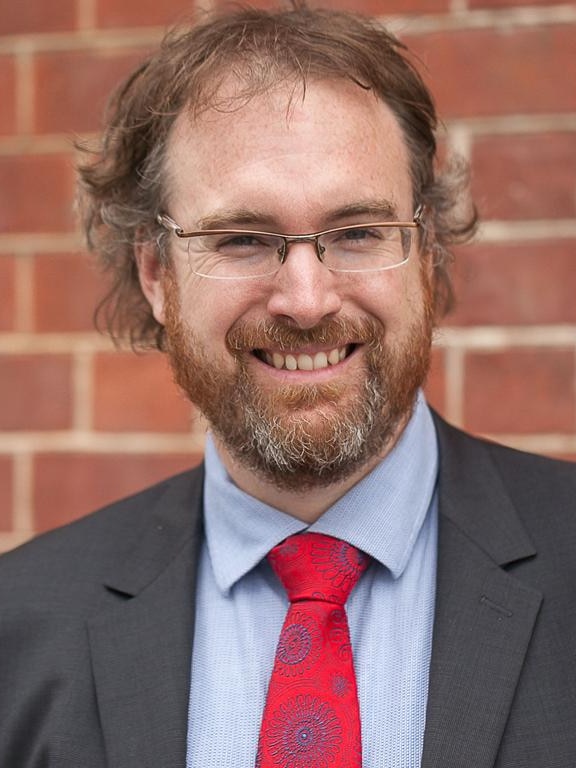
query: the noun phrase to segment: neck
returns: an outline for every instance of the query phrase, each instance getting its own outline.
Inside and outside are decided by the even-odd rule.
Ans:
[[[262,502],[306,523],[311,524],[320,518],[322,514],[372,470],[380,462],[390,453],[403,431],[408,420],[408,416],[399,426],[394,435],[387,445],[384,451],[373,457],[354,473],[327,485],[308,486],[303,490],[285,489],[274,484],[273,480],[267,480],[247,467],[231,455],[222,440],[213,434],[214,442],[220,458],[232,480],[241,490]]]

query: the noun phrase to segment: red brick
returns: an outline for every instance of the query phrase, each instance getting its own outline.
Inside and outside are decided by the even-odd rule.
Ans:
[[[432,356],[431,364],[425,388],[426,397],[429,404],[442,414],[445,409],[445,387],[446,383],[445,360],[445,354],[442,349],[434,348]]]
[[[165,0],[161,4],[154,0],[124,0],[120,3],[116,0],[98,0],[97,9],[97,25],[104,27],[137,27],[154,25],[159,26],[167,26],[189,16],[194,9],[194,4],[188,0]]]
[[[72,205],[74,193],[74,179],[72,161],[70,157],[65,155],[24,155],[20,156],[0,156],[0,232],[49,232],[72,231],[74,224]]]
[[[498,325],[502,324],[519,325],[558,323],[576,323],[576,268],[575,264],[576,240],[552,240],[501,244],[478,244],[460,249],[456,256],[455,277],[457,304],[455,312],[446,319],[446,325]]]
[[[95,308],[105,292],[104,281],[98,273],[95,265],[88,255],[80,253],[73,254],[48,254],[35,257],[34,267],[34,328],[43,332],[72,331],[85,331],[93,329],[93,316]]]
[[[310,3],[314,7],[319,7],[326,9],[342,10],[379,16],[387,15],[417,13],[422,14],[450,10],[450,0],[388,0],[383,5],[382,0],[322,0],[322,2]],[[272,0],[251,0],[249,7],[268,9],[276,9],[280,6]],[[230,0],[216,0],[216,7],[230,8]]]
[[[113,90],[143,58],[143,51],[112,51],[104,49],[87,51],[62,51],[37,55],[34,66],[36,90],[34,131],[41,133],[71,133],[93,131],[101,127],[104,108],[108,98]]]
[[[152,431],[185,432],[190,428],[191,407],[174,385],[166,359],[159,353],[136,355],[132,353],[112,353],[98,355],[95,360],[94,378],[95,382],[94,421],[95,429],[115,431]]]
[[[389,0],[384,4],[379,0],[328,0],[328,2],[317,3],[318,7],[324,7],[361,13],[372,14],[377,16],[397,14],[406,14],[415,13],[420,14],[444,11],[448,11],[451,5],[450,0]]]
[[[465,364],[464,415],[464,426],[473,432],[492,433],[572,433],[576,427],[575,388],[575,357],[573,349],[511,349],[501,352],[479,352],[467,354]]]
[[[77,519],[99,507],[134,492],[199,463],[201,457],[196,454],[184,455],[148,455],[40,454],[35,457],[34,517],[36,530],[43,531]]]
[[[0,35],[17,34],[35,32],[51,32],[74,29],[76,20],[76,0],[57,0],[57,2],[40,2],[36,0],[19,0],[15,2],[11,0],[0,0],[0,17],[2,21],[0,25]]]
[[[9,56],[0,56],[0,94],[2,94],[2,108],[0,111],[0,135],[6,135],[16,133],[16,80],[15,61],[13,57]]]
[[[566,461],[576,462],[576,453],[557,453],[552,456],[556,458]]]
[[[574,42],[576,35],[576,24],[550,25],[498,29],[470,29],[437,32],[404,39],[423,61],[425,78],[430,83],[438,103],[440,114],[445,117],[473,117],[496,114],[563,112],[576,109],[576,91],[567,80],[567,74],[574,69]]]
[[[519,6],[535,6],[564,5],[562,4],[572,5],[574,0],[468,0],[468,7],[471,9],[478,9],[499,8]]]
[[[0,532],[6,532],[12,530],[13,524],[13,505],[14,501],[13,478],[13,462],[12,457],[0,456],[0,486],[2,498],[0,505]]]
[[[570,218],[576,216],[576,133],[551,133],[527,135],[497,136],[476,139],[472,151],[473,192],[483,218],[494,219],[541,219]]]
[[[0,331],[9,331],[14,329],[15,325],[15,304],[16,300],[15,291],[15,281],[16,263],[13,257],[6,255],[0,255],[0,293],[1,297],[0,304]]]
[[[71,424],[72,413],[71,394],[71,362],[68,356],[60,355],[40,355],[0,356],[0,430],[52,430],[68,428]]]

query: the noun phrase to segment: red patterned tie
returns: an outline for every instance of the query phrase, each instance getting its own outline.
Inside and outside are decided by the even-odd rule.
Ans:
[[[290,604],[279,639],[265,707],[255,768],[362,768],[360,722],[356,683],[348,625],[344,604],[360,576],[369,564],[368,556],[343,541],[322,534],[306,533],[291,536],[272,550],[267,557],[286,590]]]

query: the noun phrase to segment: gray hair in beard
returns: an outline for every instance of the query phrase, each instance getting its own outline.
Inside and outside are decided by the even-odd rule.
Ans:
[[[167,351],[176,381],[192,402],[198,406],[228,451],[244,466],[279,488],[303,492],[313,487],[325,487],[348,478],[371,459],[383,454],[395,439],[412,412],[417,391],[425,379],[428,368],[433,324],[429,295],[425,298],[422,315],[414,321],[403,339],[385,342],[386,330],[376,318],[334,319],[314,329],[303,330],[273,322],[237,325],[227,333],[226,343],[236,365],[227,372],[213,359],[203,341],[182,318],[176,281],[169,271],[165,279]],[[278,386],[272,392],[262,389],[249,370],[248,358],[272,342],[282,349],[317,343],[340,343],[345,339],[352,339],[364,347],[363,362],[352,375],[342,376],[330,383]]]
[[[374,432],[375,423],[383,411],[383,397],[381,388],[373,375],[367,377],[354,408],[334,410],[318,404],[315,419],[320,421],[320,427],[316,426],[301,413],[290,415],[274,413],[269,401],[265,405],[254,391],[247,397],[246,387],[251,388],[251,382],[247,379],[240,383],[237,401],[242,402],[244,429],[233,439],[234,452],[244,465],[281,487],[292,490],[306,490],[312,487],[325,486],[349,476],[370,458],[384,448],[395,425],[387,424]],[[231,448],[230,432],[222,437]],[[283,403],[287,399],[284,392]]]

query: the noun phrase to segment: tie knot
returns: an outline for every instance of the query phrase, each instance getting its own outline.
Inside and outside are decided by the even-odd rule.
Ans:
[[[343,606],[358,580],[369,564],[370,557],[351,545],[337,538],[317,533],[304,533],[291,536],[272,549],[268,556],[270,564],[285,588],[290,602],[305,600],[317,600],[330,602]]]

